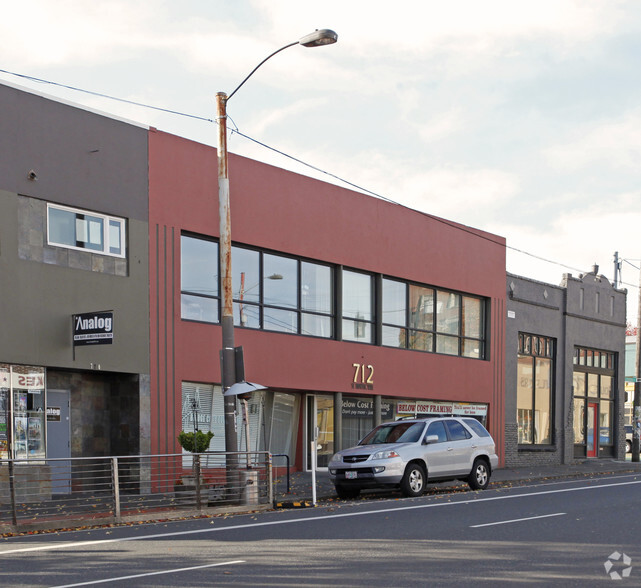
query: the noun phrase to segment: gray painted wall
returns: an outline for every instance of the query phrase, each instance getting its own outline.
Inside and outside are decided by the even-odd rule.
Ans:
[[[626,290],[616,290],[604,276],[598,275],[598,267],[576,278],[566,273],[559,287],[507,273],[506,370],[506,466],[568,463],[574,460],[574,443],[571,412],[573,392],[572,385],[574,348],[580,346],[614,352],[618,356],[615,397],[617,398],[615,431],[622,429],[624,402],[624,362],[625,354]],[[556,338],[554,413],[553,427],[554,445],[545,448],[518,447],[516,396],[517,382],[517,353],[519,332]],[[615,451],[621,460],[625,454],[625,444],[620,433]],[[600,305],[597,310],[597,293]]]
[[[0,362],[80,369],[95,369],[140,374],[149,374],[148,215],[147,133],[145,129],[9,87],[0,84],[0,322],[2,329],[0,340]],[[125,261],[84,251],[79,252],[46,246],[46,202],[61,204],[121,217],[127,220],[127,257]],[[114,344],[80,347],[73,349],[71,315],[101,310],[114,310]],[[27,178],[30,169],[37,173],[37,181]]]

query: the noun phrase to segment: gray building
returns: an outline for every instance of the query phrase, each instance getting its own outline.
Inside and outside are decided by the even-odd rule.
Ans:
[[[148,438],[149,402],[148,186],[147,129],[44,97],[3,83],[0,87],[0,357],[0,457],[11,456],[26,460],[48,457],[115,455],[144,452],[140,439]]]
[[[505,442],[505,466],[514,466],[568,463],[581,458],[625,458],[625,444],[623,430],[626,309],[626,291],[614,288],[595,266],[591,272],[574,277],[566,273],[560,285],[556,286],[507,273],[507,282]]]

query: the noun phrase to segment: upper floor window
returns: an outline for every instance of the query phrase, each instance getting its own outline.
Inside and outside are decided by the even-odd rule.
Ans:
[[[385,278],[382,282],[382,345],[475,358],[484,358],[485,320],[485,305],[482,299],[445,291],[436,290],[426,286],[410,284]]]
[[[106,255],[125,258],[126,228],[124,219],[56,205],[47,204],[47,234],[48,244],[72,249],[90,251]]]
[[[182,319],[210,322],[218,322],[219,318],[218,254],[218,243],[208,240],[181,235],[181,315]]]
[[[300,260],[295,258],[233,246],[232,251],[232,291],[235,325],[245,327],[330,338],[334,336],[333,321],[333,275],[331,266]]]
[[[373,326],[374,319],[373,306],[373,279],[371,275],[348,270],[344,270],[342,274],[342,313],[343,317],[342,324],[342,339],[346,341],[354,341],[368,343],[372,343],[374,331]]]

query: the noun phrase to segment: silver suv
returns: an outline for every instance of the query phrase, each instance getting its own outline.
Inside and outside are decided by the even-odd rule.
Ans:
[[[381,424],[361,440],[357,446],[337,452],[332,458],[328,466],[330,478],[340,498],[355,498],[363,488],[399,488],[405,496],[414,497],[422,494],[428,481],[465,480],[473,490],[487,488],[492,471],[498,464],[494,440],[480,422],[472,418],[426,418],[406,419]]]

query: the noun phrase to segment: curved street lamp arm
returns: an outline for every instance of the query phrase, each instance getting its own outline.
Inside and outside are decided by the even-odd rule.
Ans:
[[[285,49],[300,43],[297,41],[286,45],[275,51],[267,57],[261,61],[231,93],[227,96],[226,101],[228,101],[263,64],[272,57]]]

